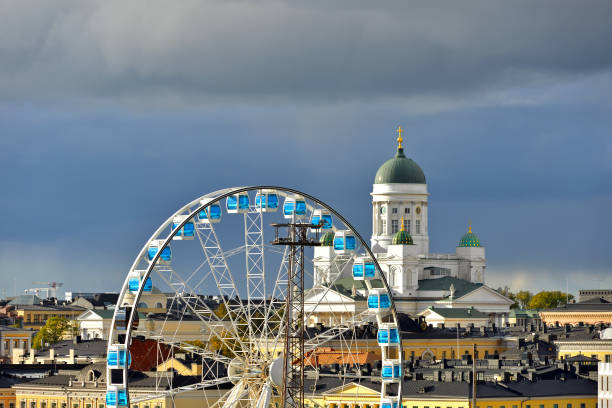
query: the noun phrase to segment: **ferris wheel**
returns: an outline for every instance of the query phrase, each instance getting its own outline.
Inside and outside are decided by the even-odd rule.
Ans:
[[[109,331],[107,358],[107,408],[123,408],[141,402],[165,399],[197,399],[200,406],[225,408],[246,407],[324,407],[328,405],[322,395],[326,388],[371,383],[381,393],[374,406],[385,408],[401,408],[402,352],[400,330],[390,288],[372,252],[363,239],[337,211],[314,197],[293,189],[269,186],[227,188],[207,194],[182,207],[160,225],[138,254],[124,281]],[[363,398],[344,396],[343,404],[366,408]],[[134,387],[143,377],[154,378],[146,389]]]

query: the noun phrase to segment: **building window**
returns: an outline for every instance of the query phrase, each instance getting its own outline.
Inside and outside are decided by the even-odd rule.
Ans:
[[[41,405],[41,408],[46,408],[47,405],[46,402],[42,401],[40,405]]]
[[[420,220],[416,220],[415,225],[415,232],[416,234],[420,234],[421,232],[421,224]]]
[[[21,401],[20,406],[22,408],[26,408],[26,403],[25,401]]]
[[[87,405],[86,403],[86,408],[91,408],[92,406],[89,402]]]
[[[4,403],[2,402],[0,402],[0,408],[4,408]]]
[[[586,408],[586,404],[585,403],[581,403],[580,406],[580,408]]]
[[[37,402],[33,401],[31,402],[30,403],[30,407],[32,408],[36,408],[36,403]]]
[[[404,230],[408,232],[409,234],[410,232],[410,220],[408,220],[404,219],[403,224]]]
[[[398,208],[394,207],[393,209],[392,207],[392,214],[397,214],[398,212]]]
[[[12,402],[9,403],[9,408],[15,408],[15,404]]]
[[[393,220],[391,221],[392,225],[392,229],[391,233],[394,234],[398,232],[398,220]]]
[[[544,408],[544,404],[540,404],[539,407],[540,408]]]
[[[74,403],[73,406],[73,408],[79,408],[79,404],[78,403]]]
[[[386,220],[383,219],[382,222],[382,234],[386,234],[387,233],[386,228]]]
[[[52,402],[51,404],[51,408],[57,408],[57,404],[56,402]]]
[[[67,404],[66,406],[66,403],[61,403],[61,408],[66,408]]]
[[[553,406],[554,408],[558,408],[558,404],[553,404]]]
[[[405,214],[409,214],[410,213],[410,209],[408,207],[404,209],[404,212]]]
[[[572,408],[572,404],[570,403],[568,403],[567,406],[567,408]]]

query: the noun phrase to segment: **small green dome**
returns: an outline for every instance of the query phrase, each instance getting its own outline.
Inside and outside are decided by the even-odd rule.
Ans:
[[[413,245],[413,240],[410,234],[406,231],[402,229],[402,230],[398,231],[392,240],[392,245]]]
[[[458,247],[481,247],[479,240],[479,238],[472,231],[470,225],[468,232],[461,237]]]
[[[330,232],[326,232],[320,239],[321,246],[333,246],[334,234],[335,233]]]
[[[374,183],[377,184],[400,183],[427,184],[423,171],[418,164],[404,155],[403,148],[399,147],[396,156],[382,164],[376,173]]]

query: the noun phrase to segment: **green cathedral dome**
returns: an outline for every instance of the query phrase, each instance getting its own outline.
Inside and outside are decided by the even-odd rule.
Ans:
[[[481,245],[477,236],[477,235],[472,232],[471,226],[470,226],[467,233],[463,235],[461,239],[460,240],[458,247],[481,247]]]
[[[401,230],[396,233],[392,240],[392,245],[413,245],[413,241],[411,235],[406,231],[402,228]]]
[[[326,232],[320,239],[321,246],[333,246],[334,234],[335,233],[330,232]]]
[[[423,171],[417,163],[411,159],[407,158],[404,154],[402,147],[398,147],[397,153],[394,158],[391,159],[382,164],[376,173],[374,183],[376,184],[399,183],[407,183],[426,184],[425,176]]]

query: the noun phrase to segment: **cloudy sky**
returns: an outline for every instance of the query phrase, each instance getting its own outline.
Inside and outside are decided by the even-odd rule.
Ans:
[[[567,279],[571,291],[589,287],[612,287],[612,12],[610,1],[499,1],[428,2],[314,1],[304,2],[180,1],[58,1],[20,2],[0,0],[0,210],[3,218],[0,242],[0,296],[20,292],[37,280],[63,281],[68,291],[117,290],[136,253],[157,226],[181,205],[208,191],[232,185],[279,184],[307,191],[338,208],[366,236],[370,236],[370,190],[376,168],[395,153],[394,130],[400,124],[404,129],[406,152],[425,170],[430,192],[430,235],[432,252],[452,252],[469,219],[488,251],[488,285],[509,285],[514,289],[565,289]]]

